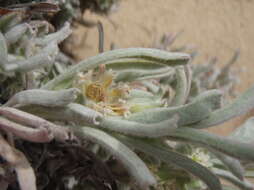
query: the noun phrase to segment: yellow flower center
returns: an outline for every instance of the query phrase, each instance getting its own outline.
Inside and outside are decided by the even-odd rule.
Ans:
[[[86,96],[95,101],[96,102],[104,101],[106,96],[106,90],[101,84],[97,83],[91,83],[93,84],[89,84],[86,89]]]

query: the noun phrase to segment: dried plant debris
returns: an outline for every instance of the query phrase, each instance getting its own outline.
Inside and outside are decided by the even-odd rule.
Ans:
[[[37,178],[38,190],[43,190],[60,189],[58,190],[78,189],[82,187],[91,187],[88,189],[109,190],[117,190],[116,183],[110,170],[106,164],[98,158],[95,154],[88,150],[85,145],[81,146],[81,144],[66,143],[62,143],[52,142],[48,144],[36,144],[22,141],[18,141],[17,147],[25,153],[31,164],[35,169]]]
[[[98,14],[102,15],[106,15],[116,9],[119,0],[54,0],[56,1],[48,0],[15,0],[11,1],[0,1],[0,5],[1,9],[0,14],[11,11],[25,12],[27,13],[31,12],[30,18],[44,18],[58,28],[63,26],[65,22],[72,22],[76,21],[78,23],[89,27],[92,26],[96,26],[97,23],[89,20],[83,19],[83,15],[85,11],[89,10]],[[41,13],[45,13],[45,11],[52,14],[46,14],[42,15]]]
[[[56,1],[48,0],[8,0],[10,1],[1,0],[0,2],[0,6],[3,7],[9,7],[15,5],[22,4],[39,3],[44,2],[57,3],[64,6],[64,4],[66,4],[65,7],[72,6],[74,7],[72,8],[79,8],[83,11],[82,12],[88,9],[89,9],[98,13],[107,13],[115,3],[117,3],[118,0],[83,0],[85,1],[79,0],[54,0]]]

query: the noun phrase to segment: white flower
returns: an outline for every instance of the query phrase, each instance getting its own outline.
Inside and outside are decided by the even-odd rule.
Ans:
[[[211,168],[213,165],[212,161],[211,163],[211,159],[209,155],[209,154],[202,149],[200,148],[196,148],[192,154],[188,156],[188,157],[202,165],[206,167]]]

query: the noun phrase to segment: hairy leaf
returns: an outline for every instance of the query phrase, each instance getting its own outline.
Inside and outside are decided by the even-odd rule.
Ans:
[[[120,139],[130,146],[155,158],[158,158],[164,162],[170,164],[172,164],[181,168],[189,172],[195,176],[199,178],[206,183],[210,190],[222,190],[220,182],[218,178],[210,171],[205,167],[197,163],[189,158],[178,153],[162,147],[160,147],[157,145],[149,144],[145,143],[141,140],[123,137],[120,137]]]
[[[64,73],[63,73],[54,79],[50,81],[45,85],[41,88],[48,89],[53,89],[57,87],[59,85],[65,80],[73,77],[77,72],[81,72],[96,68],[98,65],[107,63],[109,61],[126,58],[138,58],[146,60],[153,61],[172,66],[179,63],[176,62],[180,62],[181,65],[182,64],[186,64],[189,59],[189,55],[188,54],[178,53],[172,53],[160,50],[155,49],[143,48],[128,48],[126,49],[119,49],[106,52],[93,57],[87,59],[87,60],[83,61],[78,64],[71,67]]]
[[[242,141],[246,143],[253,143],[254,141],[254,117],[252,117],[248,119],[243,125],[239,127],[231,134],[230,133],[230,138],[231,138]]]
[[[173,117],[167,120],[160,122],[152,124],[145,124],[132,121],[128,121],[121,119],[110,118],[106,117],[102,119],[99,125],[99,126],[104,128],[110,130],[122,133],[128,135],[144,137],[156,138],[169,135],[169,134],[173,132],[177,127],[178,116],[174,115]]]
[[[104,132],[100,130],[87,127],[81,127],[80,130],[81,134],[84,138],[100,145],[107,150],[120,161],[123,165],[128,171],[135,181],[139,186],[140,189],[148,190],[150,186],[152,186],[156,185],[156,181],[155,179],[143,161],[132,151],[126,146],[116,139]]]
[[[221,97],[221,92],[217,90],[211,90],[203,93],[193,100],[191,103],[184,105],[176,107],[158,108],[153,108],[146,111],[141,112],[130,115],[127,119],[131,121],[134,121],[144,123],[154,123],[162,121],[170,118],[175,114],[179,115],[179,119],[178,126],[181,126],[191,124],[199,121],[208,117],[211,112],[215,109],[219,108],[220,107]]]
[[[240,180],[230,173],[224,170],[218,169],[213,169],[213,172],[220,177],[230,182],[241,189],[242,190],[252,190],[254,189],[254,185],[247,181],[244,181]]]
[[[254,106],[254,95],[253,97],[254,91],[254,86],[253,86],[244,93],[233,101],[234,102],[230,104],[218,110],[217,110],[210,114],[210,116],[206,119],[202,121],[197,124],[191,126],[191,127],[196,128],[206,128],[220,124],[233,118],[237,116],[239,116],[247,112],[253,108]]]
[[[254,161],[254,147],[252,144],[244,143],[243,142],[224,137],[209,133],[210,132],[203,131],[196,129],[186,127],[184,128],[177,128],[171,135],[170,133],[170,138],[189,142],[207,147],[212,148],[228,155],[239,159],[244,160]]]
[[[184,104],[187,98],[188,88],[188,82],[184,67],[177,67],[176,70],[176,75],[177,85],[175,91],[175,96],[171,103],[171,106],[179,106]]]
[[[236,159],[222,153],[221,152],[213,151],[213,152],[217,158],[221,160],[223,164],[227,167],[228,170],[232,172],[233,176],[234,175],[241,180],[245,179],[244,178],[244,173],[245,171],[239,160]]]
[[[55,91],[53,91],[37,89],[28,90],[17,93],[11,98],[9,100],[4,106],[8,106],[10,107],[17,106],[34,105],[38,105],[52,107],[64,106],[67,105],[72,102],[77,98],[78,90],[79,89],[72,88],[70,89]]]

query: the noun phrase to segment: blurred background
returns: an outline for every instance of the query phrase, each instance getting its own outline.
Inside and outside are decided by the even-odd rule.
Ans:
[[[198,50],[198,55],[194,63],[202,64],[212,57],[217,57],[219,67],[231,58],[236,49],[240,49],[240,56],[234,66],[240,81],[236,86],[238,95],[254,84],[254,72],[253,68],[254,54],[253,46],[254,42],[254,25],[253,21],[254,15],[254,0],[156,0],[122,0],[119,4],[114,6],[110,14],[105,17],[96,15],[88,11],[84,13],[84,18],[93,21],[101,21],[104,27],[105,43],[105,50],[109,50],[113,44],[116,48],[137,47],[151,47],[160,41],[161,37],[166,34],[174,34],[182,32],[175,42],[179,46],[187,44],[194,47]],[[78,26],[74,32],[75,39],[72,40],[71,47],[73,55],[79,60],[98,54],[98,32],[95,27],[90,28]],[[239,125],[247,115],[227,123],[227,127],[222,128],[216,127],[210,130],[224,135]],[[253,112],[248,115],[253,115]]]

